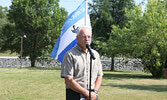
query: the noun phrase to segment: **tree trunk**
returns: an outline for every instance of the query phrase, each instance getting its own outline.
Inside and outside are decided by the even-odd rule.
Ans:
[[[153,78],[162,78],[164,74],[163,69],[162,71],[163,67],[158,68],[158,70],[155,66],[151,66],[149,69],[150,73],[152,74]]]
[[[31,67],[35,67],[35,65],[36,59],[32,58],[30,58],[31,63]]]
[[[110,71],[114,71],[115,70],[114,67],[114,57],[112,57],[111,60],[111,67]]]
[[[35,61],[31,61],[31,67],[35,67]]]

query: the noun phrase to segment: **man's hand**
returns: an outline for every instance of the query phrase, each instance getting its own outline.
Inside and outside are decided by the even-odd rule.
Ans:
[[[91,92],[91,100],[96,100],[98,96],[99,95],[94,92]],[[88,100],[89,100],[89,96],[85,99]]]

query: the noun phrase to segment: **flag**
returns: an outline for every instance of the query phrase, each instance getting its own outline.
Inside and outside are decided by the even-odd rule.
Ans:
[[[63,61],[64,54],[69,50],[73,48],[78,42],[76,38],[76,34],[72,32],[73,26],[74,24],[76,27],[81,26],[86,26],[84,25],[85,21],[85,3],[86,1],[84,0],[78,8],[69,15],[65,21],[61,30],[61,33],[52,51],[51,56],[52,58],[56,59],[61,62]],[[89,13],[87,13],[86,24],[86,25],[90,27],[91,26],[90,21]]]

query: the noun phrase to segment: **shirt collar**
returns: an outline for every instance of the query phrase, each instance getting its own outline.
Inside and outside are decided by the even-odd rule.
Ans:
[[[81,47],[77,44],[76,48],[81,52],[84,52],[85,53]]]

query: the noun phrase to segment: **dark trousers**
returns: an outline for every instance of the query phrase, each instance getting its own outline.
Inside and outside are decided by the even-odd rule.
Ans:
[[[70,89],[66,89],[66,100],[80,100],[80,94]]]

